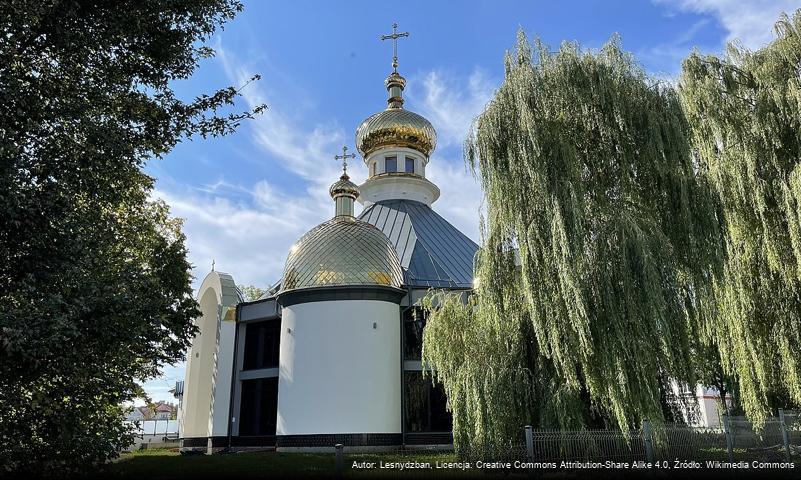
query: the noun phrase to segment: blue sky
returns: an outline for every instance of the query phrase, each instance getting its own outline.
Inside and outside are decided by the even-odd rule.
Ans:
[[[191,79],[174,84],[179,97],[187,98],[230,85],[241,86],[255,73],[263,79],[244,88],[240,108],[265,103],[269,108],[258,120],[247,122],[234,134],[220,139],[198,140],[182,143],[164,159],[150,161],[145,170],[157,179],[156,195],[169,203],[173,214],[183,219],[196,288],[215,260],[218,270],[232,273],[236,282],[264,287],[279,279],[289,246],[308,229],[330,217],[334,210],[326,189],[336,179],[339,166],[332,158],[345,144],[354,152],[353,133],[363,119],[385,107],[384,79],[391,70],[391,43],[377,40],[396,21],[411,37],[399,40],[399,71],[407,78],[406,107],[429,118],[439,133],[439,144],[426,173],[443,191],[433,208],[477,242],[481,191],[462,162],[461,144],[472,121],[502,81],[504,52],[514,47],[516,31],[521,27],[530,38],[539,37],[555,49],[564,40],[576,41],[588,48],[600,48],[615,31],[622,36],[624,48],[634,53],[648,73],[674,79],[683,58],[695,47],[706,53],[721,53],[727,41],[735,39],[754,49],[772,39],[772,26],[780,12],[801,8],[801,0],[509,1],[465,1],[341,2],[298,0],[290,2],[245,1],[245,10],[209,41],[217,56],[204,61]],[[146,383],[146,389],[154,400],[169,399],[168,389],[183,377],[184,365],[167,367],[162,378]],[[362,182],[368,172],[359,158],[348,169],[355,181]]]

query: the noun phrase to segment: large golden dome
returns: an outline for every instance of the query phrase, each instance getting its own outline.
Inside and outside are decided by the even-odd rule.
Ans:
[[[400,288],[403,282],[403,274],[395,249],[383,232],[372,225],[344,214],[319,225],[304,235],[291,249],[286,262],[281,292],[299,289],[330,286],[376,285]]]
[[[388,108],[371,116],[362,122],[356,132],[356,146],[362,156],[366,157],[378,149],[386,147],[407,147],[421,152],[426,156],[430,155],[436,147],[436,131],[432,125],[427,119],[420,115],[404,109],[402,93],[405,86],[405,80],[398,72],[394,72],[388,76],[385,83],[389,93]]]

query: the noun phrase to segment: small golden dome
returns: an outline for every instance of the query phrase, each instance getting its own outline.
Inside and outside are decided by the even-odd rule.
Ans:
[[[350,181],[349,176],[344,172],[338,181],[331,185],[329,192],[331,197],[335,197],[338,195],[351,195],[356,199],[359,195],[358,185]]]
[[[420,115],[402,108],[389,108],[367,118],[358,128],[356,132],[356,146],[362,156],[366,157],[376,150],[386,147],[407,147],[421,152],[428,157],[436,147],[436,132],[431,123]]]
[[[299,289],[329,286],[375,285],[400,288],[403,282],[403,274],[395,249],[383,232],[372,225],[349,216],[339,216],[319,225],[304,235],[291,249],[286,262],[281,292]]]

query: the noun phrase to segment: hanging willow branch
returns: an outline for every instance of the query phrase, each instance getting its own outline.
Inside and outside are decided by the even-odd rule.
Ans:
[[[445,389],[454,415],[455,440],[460,449],[475,443],[492,444],[519,438],[522,424],[559,428],[577,428],[605,421],[627,431],[644,419],[663,420],[661,397],[667,377],[694,382],[692,362],[696,333],[706,322],[702,308],[720,253],[714,196],[695,165],[689,147],[689,130],[675,91],[648,77],[614,37],[600,52],[583,52],[576,44],[566,43],[553,53],[537,41],[532,48],[521,32],[515,56],[507,55],[505,81],[477,121],[475,131],[466,143],[466,159],[479,176],[486,199],[487,218],[483,227],[483,246],[476,259],[478,287],[468,306],[443,293],[430,295],[426,304],[431,315],[425,331],[423,357]],[[514,249],[519,249],[519,266],[515,266]]]
[[[748,415],[758,422],[769,414],[770,396],[786,395],[796,404],[801,404],[801,13],[799,9],[792,18],[783,16],[776,25],[777,39],[754,53],[731,44],[724,58],[693,54],[684,62],[680,85],[681,99],[693,132],[692,139],[720,199],[727,256],[722,277],[715,282],[716,316],[705,334],[717,344],[724,371],[739,380],[739,399]]]

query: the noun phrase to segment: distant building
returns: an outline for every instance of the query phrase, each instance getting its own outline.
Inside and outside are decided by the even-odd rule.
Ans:
[[[173,418],[176,409],[174,405],[163,402],[159,402],[155,407],[155,411],[152,419],[164,420],[168,420]]]
[[[152,409],[147,406],[134,407],[126,416],[126,421],[162,420],[169,420],[175,418],[177,414],[177,407],[172,404],[161,401],[154,405]]]
[[[722,426],[723,410],[719,391],[713,387],[706,387],[700,384],[692,388],[686,384],[680,385],[677,381],[672,381],[671,385],[674,397],[677,401],[685,423],[691,426],[709,428],[718,428]],[[726,394],[726,403],[729,409],[733,407],[733,398],[732,394]]]
[[[147,411],[147,407],[133,407],[128,413],[125,418],[125,420],[130,421],[141,421],[147,419],[145,414]]]

